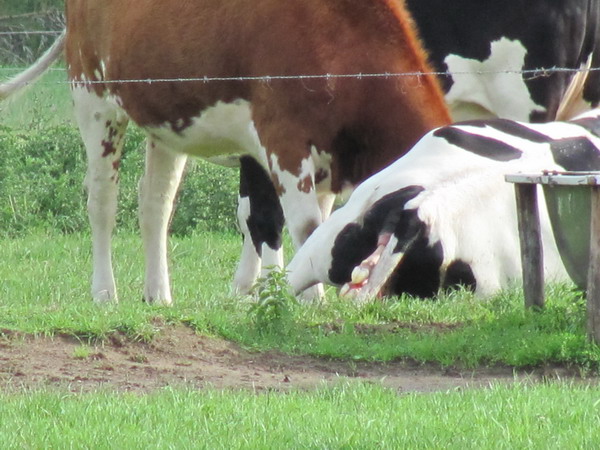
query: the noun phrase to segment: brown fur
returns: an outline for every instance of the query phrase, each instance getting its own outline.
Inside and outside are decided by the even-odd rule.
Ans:
[[[70,77],[75,80],[104,80],[320,74],[426,72],[431,71],[402,0],[288,0],[283,7],[280,0],[212,0],[177,2],[154,0],[105,0],[98,2],[83,0],[67,0],[67,34],[66,53]],[[433,75],[382,78],[256,81],[138,83],[99,84],[90,86],[99,95],[110,93],[119,97],[127,114],[141,126],[170,123],[174,132],[179,132],[206,108],[220,101],[228,102],[240,98],[251,102],[253,116],[261,141],[269,153],[277,154],[282,169],[298,174],[301,161],[310,155],[310,145],[333,154],[333,189],[338,192],[345,182],[356,184],[402,155],[428,130],[451,122],[441,90]],[[102,60],[106,65],[106,72],[97,78]]]

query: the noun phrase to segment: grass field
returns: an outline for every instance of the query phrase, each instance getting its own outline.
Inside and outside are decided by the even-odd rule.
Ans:
[[[65,70],[61,68],[53,68],[43,76],[37,84],[29,87],[21,94],[6,103],[0,103],[0,125],[18,128],[29,127],[40,124],[45,127],[73,123],[71,102]],[[19,72],[19,68],[0,67],[0,80],[7,79]]]
[[[287,394],[169,389],[144,396],[108,393],[77,395],[52,392],[37,392],[18,395],[0,395],[0,439],[5,449],[30,448],[205,448],[209,449],[354,448],[418,448],[497,449],[531,448],[540,449],[574,449],[595,448],[600,440],[599,389],[551,384],[535,386],[518,385],[510,388],[498,385],[486,390],[441,393],[400,395],[376,386],[362,385],[346,385],[309,392],[296,392]]]
[[[360,307],[339,299],[331,288],[324,303],[304,305],[278,294],[268,302],[257,303],[253,297],[233,297],[228,291],[240,248],[240,238],[233,230],[207,231],[207,227],[182,225],[182,232],[170,240],[170,254],[175,305],[169,309],[141,303],[143,266],[140,238],[131,225],[115,235],[115,268],[121,303],[102,307],[92,304],[89,293],[90,235],[73,224],[66,233],[55,230],[56,223],[82,223],[81,217],[68,221],[34,211],[23,229],[12,231],[27,215],[16,213],[15,205],[35,204],[37,192],[25,189],[49,161],[22,157],[23,175],[13,167],[0,167],[0,177],[10,171],[12,179],[11,202],[1,203],[7,192],[0,192],[0,213],[7,211],[0,235],[0,338],[14,331],[42,335],[72,335],[84,344],[101,342],[117,332],[130,340],[151,342],[160,331],[154,323],[183,324],[198,332],[230,340],[254,351],[278,350],[286,353],[355,362],[406,360],[440,367],[477,368],[495,366],[530,368],[557,365],[574,369],[595,384],[600,358],[600,349],[585,340],[585,301],[570,285],[549,286],[546,310],[538,313],[524,311],[521,291],[517,286],[483,302],[465,291],[447,294],[433,300],[399,298]],[[489,389],[403,395],[370,383],[345,384],[306,392],[196,391],[179,385],[144,395],[102,391],[77,395],[54,386],[0,394],[0,447],[5,448],[313,448],[593,448],[600,442],[598,409],[600,391],[597,387],[558,383],[497,385]],[[61,71],[53,71],[17,100],[0,107],[0,121],[6,136],[18,135],[19,142],[41,136],[76,136],[72,131],[56,133],[56,127],[72,128],[68,94]],[[58,187],[54,197],[73,197],[68,182]],[[266,283],[271,292],[279,292],[284,286],[275,279]],[[197,206],[183,203],[182,211],[192,216]],[[123,214],[135,215],[135,202],[130,201]],[[79,207],[66,206],[67,214],[84,214]],[[202,172],[207,184],[215,185],[214,179]],[[183,199],[197,192],[189,188]],[[4,362],[0,340],[0,365]]]
[[[152,339],[153,318],[160,316],[168,323],[185,323],[201,333],[210,333],[236,341],[249,348],[263,350],[275,348],[288,352],[343,359],[385,361],[403,358],[449,366],[476,367],[480,365],[504,364],[520,368],[546,364],[574,365],[584,371],[596,371],[600,358],[600,349],[587,342],[585,335],[585,306],[582,297],[569,286],[556,286],[549,288],[547,309],[539,313],[524,311],[520,290],[516,288],[483,302],[468,292],[457,292],[442,296],[435,301],[404,298],[375,303],[361,307],[339,299],[333,289],[329,289],[327,301],[321,304],[303,305],[283,297],[276,300],[279,310],[260,315],[250,298],[237,298],[229,294],[229,286],[237,260],[240,238],[232,233],[202,233],[170,240],[175,305],[170,308],[151,307],[140,302],[143,271],[139,236],[128,233],[120,233],[115,240],[115,268],[121,301],[118,305],[104,308],[93,305],[89,298],[90,253],[88,235],[63,235],[50,232],[33,232],[25,237],[0,240],[4,264],[0,268],[0,279],[4,280],[0,289],[0,327],[40,334],[66,333],[86,339],[104,339],[113,332],[126,330],[131,339]]]

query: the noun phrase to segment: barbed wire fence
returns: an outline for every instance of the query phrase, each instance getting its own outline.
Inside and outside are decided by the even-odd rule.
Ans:
[[[53,10],[42,13],[33,13],[11,16],[0,17],[0,81],[10,77],[32,63],[47,50],[61,33],[64,27],[64,17],[61,11]],[[255,81],[267,83],[272,81],[291,80],[322,80],[352,78],[357,79],[384,78],[419,77],[427,75],[442,77],[468,75],[520,75],[526,80],[547,77],[557,73],[600,72],[600,67],[582,67],[578,68],[564,67],[546,67],[531,69],[509,68],[501,70],[450,71],[383,73],[308,74],[249,76],[204,76],[192,77],[127,79],[95,81],[85,81],[85,85],[98,84],[122,84],[141,83],[148,84],[174,82],[232,82]],[[71,84],[66,78],[61,81],[47,81],[46,84]],[[26,29],[33,23],[38,24],[40,29],[36,30]],[[50,68],[55,71],[64,71],[64,68]]]

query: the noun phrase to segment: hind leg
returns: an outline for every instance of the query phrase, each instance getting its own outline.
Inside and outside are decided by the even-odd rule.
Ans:
[[[92,260],[93,268],[91,293],[96,302],[118,301],[111,259],[111,240],[116,218],[118,185],[118,173],[124,135],[128,121],[124,116],[120,115],[118,109],[84,88],[74,87],[72,91],[75,115],[86,150],[88,166],[85,182],[88,195],[87,205],[92,237]]]
[[[282,234],[284,221],[283,212],[272,183],[266,170],[253,158],[245,156],[240,159],[240,194],[238,206],[238,219],[244,242],[239,265],[234,280],[234,292],[245,294],[251,290],[259,273],[264,277],[272,267],[283,267]]]
[[[139,192],[139,218],[142,237],[144,245],[146,267],[144,289],[144,300],[150,303],[168,305],[172,303],[167,255],[168,228],[173,210],[175,197],[180,183],[187,156],[170,151],[148,137],[147,146],[145,173],[140,181]]]
[[[258,276],[260,269],[261,258],[253,244],[249,227],[247,222],[251,214],[250,205],[250,200],[248,196],[244,196],[240,193],[238,200],[238,209],[237,213],[239,226],[243,241],[242,250],[236,273],[235,272],[232,288],[234,294],[248,294],[251,290]]]
[[[282,168],[276,157],[271,157],[272,164],[271,175],[274,181],[279,187],[279,196],[285,216],[286,223],[296,250],[300,248],[306,240],[323,220],[323,216],[328,214],[331,203],[327,197],[321,205],[314,186],[314,165],[312,160],[307,154],[305,158],[298,157],[296,161],[298,175]],[[313,300],[324,296],[324,290],[322,285],[318,284],[313,286],[302,292],[301,297],[305,300]]]

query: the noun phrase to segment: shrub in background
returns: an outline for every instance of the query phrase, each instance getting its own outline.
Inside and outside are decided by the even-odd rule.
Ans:
[[[0,126],[0,235],[16,236],[31,228],[52,228],[66,233],[89,230],[86,206],[86,195],[83,184],[86,168],[85,152],[78,131],[67,124],[45,128],[34,126],[27,130],[18,130]],[[188,234],[197,229],[210,230],[235,230],[235,215],[237,194],[238,174],[236,170],[216,166],[200,161],[193,161],[188,166],[187,173],[180,190],[177,209],[172,224],[172,232],[181,235]],[[137,214],[138,208],[137,185],[143,169],[144,154],[142,133],[132,127],[127,136],[121,165],[119,206],[117,220],[117,227],[133,230],[138,228]]]
[[[4,0],[0,6],[0,15],[10,15],[46,11],[50,9],[64,10],[64,0]]]
[[[60,30],[64,28],[64,6],[62,1],[1,0],[0,5],[0,64],[9,65],[28,65],[40,56],[55,40],[57,35],[52,33],[26,34],[21,32],[39,31],[43,32]]]

